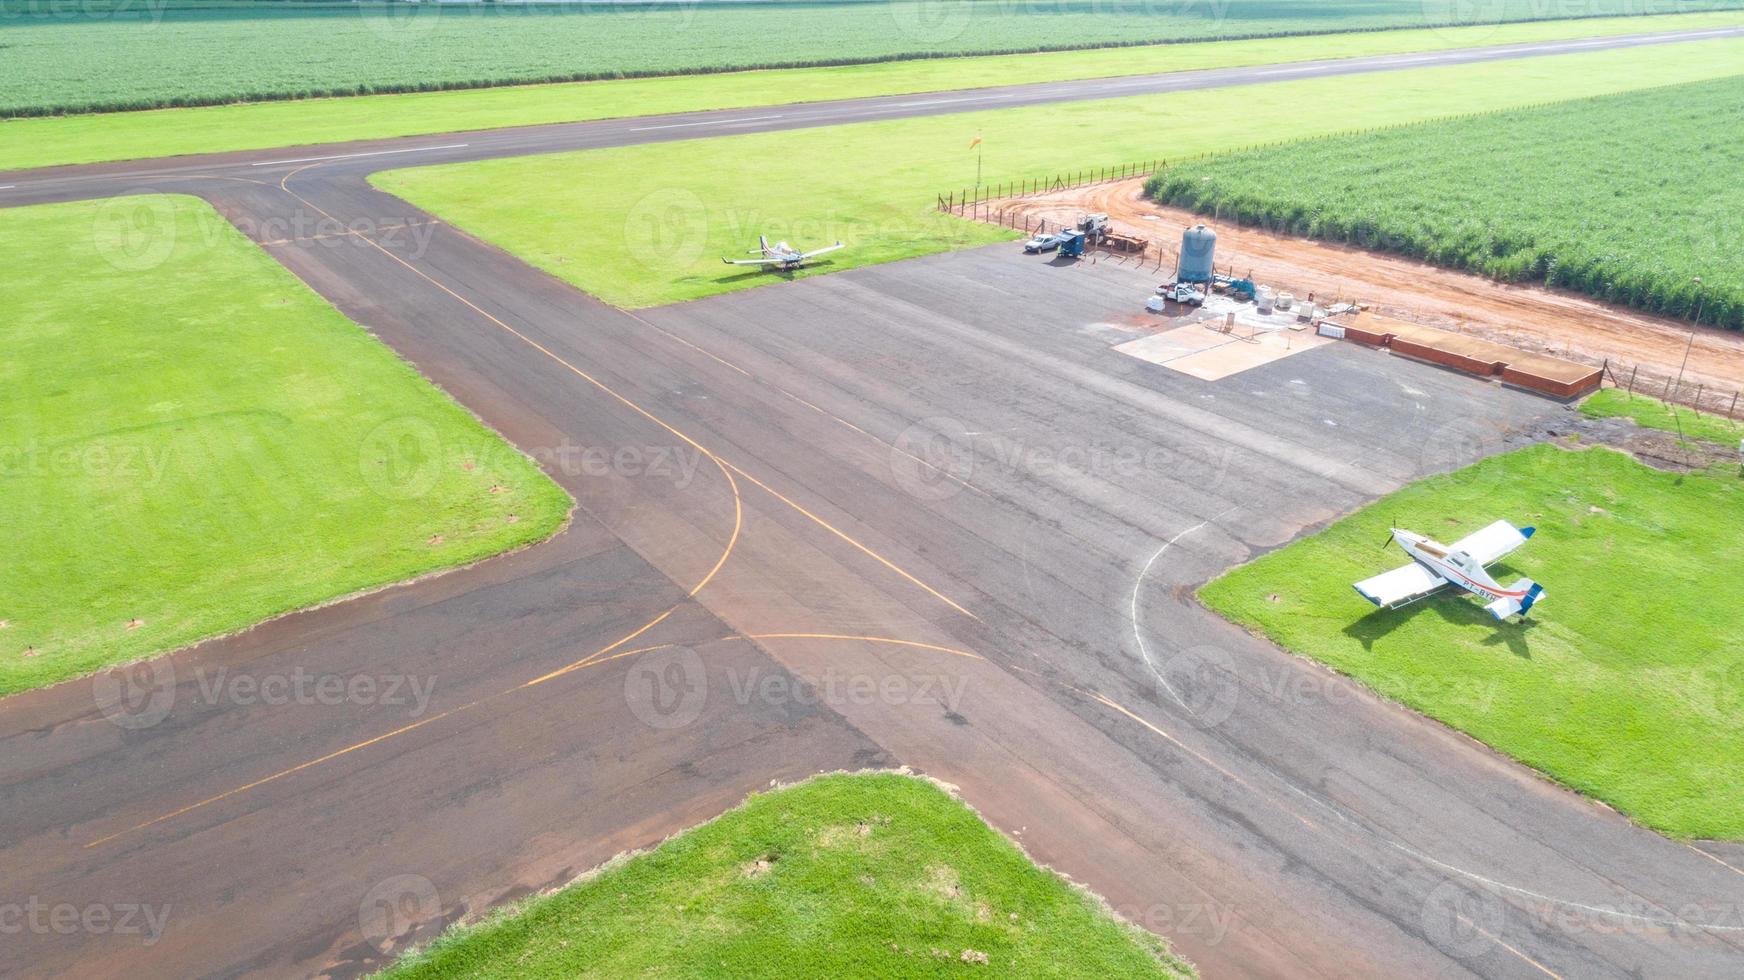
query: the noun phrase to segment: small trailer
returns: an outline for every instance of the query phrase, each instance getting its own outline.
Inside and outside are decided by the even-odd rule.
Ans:
[[[1214,274],[1212,278],[1212,288],[1219,292],[1226,292],[1234,298],[1243,301],[1253,301],[1257,296],[1258,288],[1252,280],[1247,278],[1237,278],[1225,275]]]

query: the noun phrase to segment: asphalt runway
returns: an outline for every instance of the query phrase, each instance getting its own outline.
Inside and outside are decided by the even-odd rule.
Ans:
[[[1406,482],[1542,437],[1560,406],[1379,353],[1333,344],[1210,384],[1117,353],[1152,279],[1111,262],[1061,267],[1002,246],[869,268],[634,314],[613,309],[450,227],[435,225],[425,247],[385,236],[262,243],[287,267],[552,471],[579,503],[572,525],[555,541],[477,566],[303,614],[136,669],[133,699],[84,680],[0,702],[1,901],[155,912],[162,930],[27,928],[10,936],[0,972],[21,975],[357,975],[459,918],[561,881],[623,849],[651,845],[773,781],[822,770],[909,765],[945,780],[1037,857],[1094,887],[1130,918],[1171,938],[1211,976],[1726,976],[1739,974],[1744,854],[1667,842],[1462,738],[1230,626],[1191,601],[1192,585]],[[254,232],[301,213],[430,220],[359,179],[398,155],[280,164],[258,153],[177,183]],[[281,679],[298,673],[420,682],[429,700],[274,704],[239,697],[218,678]],[[137,165],[7,178],[6,204],[138,190]],[[534,152],[631,136],[634,120],[525,131],[526,141],[413,154]],[[689,461],[674,469],[570,466],[578,447]],[[743,126],[826,125],[817,106]]]

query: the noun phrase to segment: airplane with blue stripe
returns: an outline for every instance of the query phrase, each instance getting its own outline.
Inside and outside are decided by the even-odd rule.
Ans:
[[[1525,577],[1504,588],[1487,573],[1486,567],[1513,552],[1533,536],[1535,527],[1518,528],[1503,519],[1448,546],[1408,530],[1393,528],[1383,546],[1396,542],[1412,559],[1412,563],[1354,584],[1356,591],[1377,606],[1392,609],[1418,601],[1450,585],[1488,600],[1484,608],[1499,621],[1516,614],[1523,618],[1544,595],[1543,586]]]

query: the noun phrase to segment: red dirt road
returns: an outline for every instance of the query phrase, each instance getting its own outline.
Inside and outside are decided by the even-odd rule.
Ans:
[[[1547,352],[1597,365],[1609,358],[1613,371],[1624,380],[1638,364],[1643,384],[1651,377],[1660,383],[1677,375],[1690,340],[1689,324],[1610,306],[1585,297],[1537,286],[1511,285],[1394,256],[1218,223],[1218,264],[1304,298],[1310,292],[1323,301],[1339,298],[1362,302],[1387,315],[1470,334],[1525,350]],[[1119,232],[1142,236],[1163,247],[1165,269],[1171,267],[1184,227],[1202,220],[1188,211],[1157,206],[1142,196],[1143,178],[1098,184],[988,204],[989,209],[1044,218],[1051,223],[1076,221],[1084,212],[1106,212]],[[1724,412],[1733,392],[1744,389],[1744,334],[1698,329],[1685,374],[1686,390],[1696,384],[1726,392],[1718,408]],[[1707,396],[1703,406],[1713,408],[1717,402]]]

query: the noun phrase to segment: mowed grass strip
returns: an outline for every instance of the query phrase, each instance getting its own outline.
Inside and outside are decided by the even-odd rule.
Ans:
[[[916,977],[964,975],[965,971],[1022,977],[1192,977],[1191,967],[1171,954],[1165,941],[1112,918],[1096,899],[1029,861],[1015,846],[931,782],[895,774],[831,775],[752,797],[741,807],[560,891],[502,911],[476,926],[455,930],[381,974],[387,978],[678,977]]]
[[[1312,535],[1204,585],[1199,595],[1210,608],[1507,754],[1665,834],[1681,838],[1744,839],[1744,660],[1744,579],[1736,575],[1738,542],[1744,539],[1744,480],[1717,472],[1680,475],[1651,469],[1616,451],[1538,446],[1412,485]],[[1405,562],[1398,549],[1377,550],[1392,525],[1450,542],[1498,518],[1539,528],[1528,544],[1491,570],[1499,582],[1528,575],[1547,589],[1527,622],[1496,623],[1475,599],[1447,593],[1395,611],[1378,610],[1352,590],[1352,583]]]
[[[245,627],[278,614],[545,539],[566,520],[568,496],[539,470],[368,334],[334,310],[195,197],[148,196],[0,211],[0,408],[0,622],[0,696],[36,687]]]
[[[1644,427],[1682,434],[1685,438],[1704,441],[1728,448],[1737,448],[1744,437],[1744,423],[1724,416],[1700,412],[1681,406],[1674,406],[1655,398],[1640,394],[1633,394],[1621,388],[1608,388],[1594,394],[1581,403],[1580,410],[1593,418],[1627,417]]]
[[[948,58],[849,66],[317,99],[89,115],[16,119],[0,124],[0,170],[385,138],[645,115],[975,88],[1042,80],[1081,79],[1362,56],[1744,24],[1744,13],[1733,12],[1541,22],[1219,42],[1188,43],[1074,52]]]
[[[841,240],[850,245],[800,276],[1010,239],[1016,233],[935,213],[935,195],[973,185],[978,167],[972,137],[983,136],[984,180],[990,184],[1152,158],[1186,156],[1271,142],[1734,74],[1744,62],[1744,41],[1691,42],[1666,49],[1623,50],[1171,94],[506,159],[377,173],[372,182],[610,302],[633,308],[691,299],[775,281],[776,276],[721,266],[721,256],[741,257],[761,233],[806,248]]]

